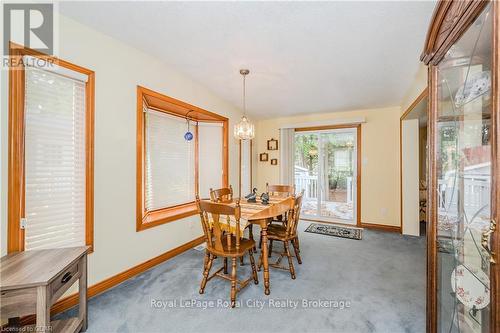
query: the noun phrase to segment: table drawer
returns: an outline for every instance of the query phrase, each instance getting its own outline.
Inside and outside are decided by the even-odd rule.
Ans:
[[[51,284],[51,288],[52,302],[55,302],[69,287],[73,285],[76,280],[78,279],[81,274],[81,269],[79,268],[80,262],[79,261],[68,268],[62,272],[55,278]]]
[[[23,316],[33,314],[36,312],[36,308],[37,292],[36,288],[28,288],[26,289],[22,289],[3,291],[1,292],[0,301],[0,311],[2,319]]]

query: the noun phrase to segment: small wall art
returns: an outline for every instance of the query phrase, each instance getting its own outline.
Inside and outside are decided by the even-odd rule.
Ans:
[[[273,138],[271,140],[267,140],[267,149],[270,150],[278,150],[278,140],[277,140]]]

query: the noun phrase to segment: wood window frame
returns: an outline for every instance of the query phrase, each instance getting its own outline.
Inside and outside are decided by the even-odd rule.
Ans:
[[[8,127],[9,131],[8,140],[8,226],[7,249],[8,253],[25,250],[25,231],[20,226],[20,221],[25,213],[25,170],[24,166],[25,140],[24,131],[25,73],[22,56],[31,56],[76,72],[87,75],[88,79],[85,85],[85,139],[86,143],[85,152],[86,159],[85,182],[86,186],[85,203],[85,243],[93,252],[94,243],[94,132],[95,73],[91,70],[60,59],[31,49],[15,43],[9,42],[9,114]]]
[[[185,119],[187,118],[193,121],[222,123],[223,139],[223,152],[222,156],[223,166],[222,181],[223,187],[228,187],[228,171],[229,165],[228,160],[229,156],[228,147],[228,118],[176,99],[162,94],[141,86],[137,86],[137,145],[136,150],[137,154],[136,193],[136,232],[198,214],[195,201],[182,204],[149,211],[146,210],[145,201],[145,122],[143,107],[144,103],[150,109],[168,114]],[[198,194],[199,188],[198,131],[197,125],[195,131],[195,193]]]

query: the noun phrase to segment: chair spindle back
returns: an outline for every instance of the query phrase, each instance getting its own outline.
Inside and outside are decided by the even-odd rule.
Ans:
[[[221,202],[230,201],[233,199],[233,190],[231,185],[227,188],[223,188],[212,190],[214,189],[210,188],[210,197],[211,201],[217,202]]]
[[[294,198],[293,206],[291,210],[288,215],[289,219],[286,228],[287,228],[286,232],[288,236],[292,236],[297,234],[297,228],[300,218],[301,208],[304,191],[301,191],[301,192],[298,196]]]
[[[267,192],[272,196],[280,196],[284,197],[293,196],[295,193],[295,186],[293,185],[270,185],[266,182],[266,192]]]
[[[198,197],[196,201],[202,225],[205,235],[207,246],[209,250],[214,249],[221,252],[223,251],[223,238],[225,235],[228,246],[230,246],[232,241],[232,234],[229,232],[223,233],[222,227],[220,222],[221,215],[230,219],[233,215],[236,226],[235,227],[236,236],[235,234],[236,249],[239,250],[240,240],[240,225],[241,209],[239,201],[234,205],[212,202],[204,200],[199,200]]]

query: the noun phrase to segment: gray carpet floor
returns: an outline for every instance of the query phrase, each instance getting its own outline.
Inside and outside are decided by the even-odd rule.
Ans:
[[[425,332],[425,274],[426,266],[424,237],[408,237],[393,233],[364,230],[362,240],[353,240],[303,232],[310,223],[303,222],[299,225],[303,265],[295,263],[297,279],[292,281],[288,272],[271,268],[271,295],[264,296],[262,272],[259,272],[259,285],[252,283],[237,295],[239,308],[228,309],[230,283],[217,277],[209,281],[204,295],[198,293],[203,264],[203,252],[192,249],[89,300],[89,326],[87,332],[314,332]],[[244,266],[238,268],[239,277],[250,277],[250,264],[246,256]],[[59,316],[64,317],[76,313],[74,308]],[[283,247],[275,243],[276,253]],[[215,269],[222,264],[218,258]]]

